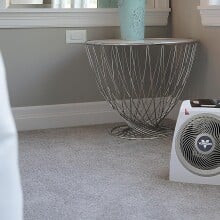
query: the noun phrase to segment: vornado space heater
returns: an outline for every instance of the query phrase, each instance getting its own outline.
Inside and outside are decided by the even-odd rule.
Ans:
[[[206,184],[220,185],[220,100],[208,99],[204,100],[183,101],[178,118],[173,139],[170,164],[170,175],[169,177],[171,181]]]

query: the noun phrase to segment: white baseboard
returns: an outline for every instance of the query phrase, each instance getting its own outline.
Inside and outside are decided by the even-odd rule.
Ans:
[[[22,107],[14,108],[12,109],[18,131],[43,129],[52,128],[71,127],[89,125],[109,123],[121,122],[122,120],[120,116],[113,110],[112,110],[110,105],[106,102],[92,102],[88,103],[80,103],[68,104],[52,105],[44,106]]]
[[[21,107],[14,108],[12,109],[16,124],[18,131],[31,130],[46,129],[51,128],[72,127],[90,125],[122,122],[124,121],[111,107],[107,102],[104,101],[102,102],[76,103],[72,104],[51,105],[45,106]],[[174,109],[169,115],[169,118],[176,119],[178,114],[180,104],[176,106]]]

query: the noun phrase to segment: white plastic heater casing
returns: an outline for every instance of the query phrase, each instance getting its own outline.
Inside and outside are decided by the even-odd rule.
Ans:
[[[206,177],[197,175],[191,172],[183,166],[178,157],[176,151],[176,141],[177,135],[182,125],[192,117],[201,114],[210,114],[214,115],[220,119],[220,108],[216,108],[196,107],[192,107],[190,103],[190,99],[182,103],[177,121],[173,139],[172,146],[170,164],[170,168],[169,179],[172,181],[181,182],[192,183],[203,184],[220,185],[220,174],[214,176],[210,176]]]

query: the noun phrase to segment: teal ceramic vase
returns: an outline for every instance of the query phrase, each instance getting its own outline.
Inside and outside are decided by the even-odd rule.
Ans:
[[[124,40],[134,41],[138,40],[142,40],[144,39],[145,25],[145,14],[146,0],[119,0],[118,5],[119,8],[120,22],[121,38]]]

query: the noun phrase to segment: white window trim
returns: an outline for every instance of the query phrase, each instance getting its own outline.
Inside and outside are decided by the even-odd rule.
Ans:
[[[14,9],[0,9],[0,28],[28,28],[51,27],[88,27],[111,26],[119,26],[119,22],[118,9],[49,9],[51,8],[33,9],[28,8],[26,9]],[[169,0],[150,0],[154,2],[154,8],[148,9],[146,11],[146,26],[166,26],[168,23],[168,17],[171,10],[169,7]]]
[[[209,0],[200,0],[200,6],[198,6],[198,8],[200,11],[202,25],[207,26],[220,26],[220,6],[216,5],[209,5]]]

